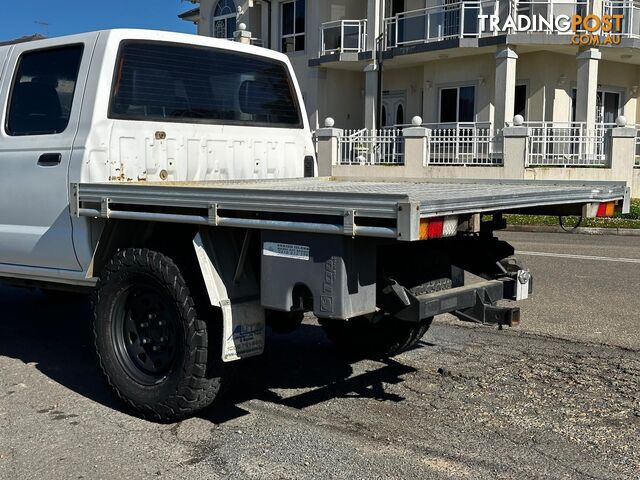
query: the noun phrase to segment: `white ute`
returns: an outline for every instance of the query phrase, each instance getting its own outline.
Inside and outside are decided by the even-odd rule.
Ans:
[[[276,331],[291,331],[301,323],[303,312],[312,312],[333,341],[350,353],[378,357],[392,356],[417,344],[437,314],[451,312],[462,320],[510,326],[519,323],[520,310],[512,304],[497,306],[498,300],[521,300],[531,293],[531,275],[513,257],[513,247],[493,237],[494,230],[504,227],[502,212],[597,216],[628,209],[628,190],[624,184],[429,181],[400,182],[318,178],[314,147],[299,87],[287,56],[272,51],[227,41],[166,32],[111,30],[0,47],[0,277],[4,283],[48,290],[75,290],[92,294],[94,341],[103,371],[115,393],[141,415],[166,422],[189,416],[212,403],[229,371],[224,364],[263,352],[266,323]],[[481,277],[483,281],[465,286],[465,271]]]

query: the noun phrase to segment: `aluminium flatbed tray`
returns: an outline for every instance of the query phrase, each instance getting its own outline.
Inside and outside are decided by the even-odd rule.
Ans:
[[[546,208],[616,201],[628,205],[629,191],[624,182],[555,182],[499,180],[363,179],[322,177],[281,180],[262,180],[199,182],[145,182],[75,183],[71,185],[71,213],[77,216],[186,223],[219,226],[299,231],[393,238],[415,240],[420,218],[535,209],[540,213]]]

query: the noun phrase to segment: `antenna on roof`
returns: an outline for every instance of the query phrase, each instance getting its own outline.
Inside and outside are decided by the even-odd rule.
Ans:
[[[34,23],[42,27],[43,27],[45,35],[48,36],[49,36],[49,29],[50,23],[42,21],[34,21]]]

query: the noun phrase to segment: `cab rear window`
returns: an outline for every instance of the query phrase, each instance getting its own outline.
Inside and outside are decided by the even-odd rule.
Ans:
[[[290,76],[285,65],[279,61],[218,49],[161,42],[126,42],[121,47],[115,73],[109,118],[136,120],[198,123],[217,123],[259,126],[302,127],[301,116]]]

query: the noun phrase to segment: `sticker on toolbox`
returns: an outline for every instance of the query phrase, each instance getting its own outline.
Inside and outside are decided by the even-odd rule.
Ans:
[[[310,257],[310,248],[307,246],[274,242],[265,242],[263,245],[263,255],[268,256],[286,258],[309,261]]]

